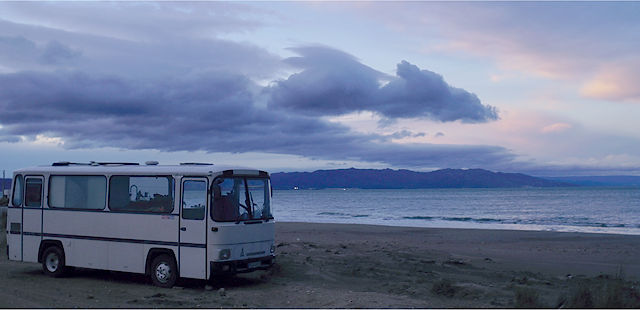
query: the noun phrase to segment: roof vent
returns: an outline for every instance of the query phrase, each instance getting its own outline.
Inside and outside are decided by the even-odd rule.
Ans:
[[[146,160],[145,165],[157,165],[159,164],[158,161],[147,161]]]
[[[207,163],[191,162],[186,162],[184,163],[180,163],[180,165],[214,165],[211,163]]]

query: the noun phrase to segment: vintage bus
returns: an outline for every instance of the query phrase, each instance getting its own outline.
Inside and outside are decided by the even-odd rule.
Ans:
[[[275,261],[274,233],[275,225],[271,210],[271,189],[269,174],[263,171],[198,163],[185,163],[178,165],[159,165],[154,161],[143,164],[97,162],[83,163],[57,162],[51,165],[15,170],[7,218],[7,253],[10,260],[41,263],[44,273],[56,277],[62,275],[71,267],[99,269],[148,274],[155,285],[162,287],[172,287],[178,278],[210,279],[218,275],[226,275],[269,268]]]

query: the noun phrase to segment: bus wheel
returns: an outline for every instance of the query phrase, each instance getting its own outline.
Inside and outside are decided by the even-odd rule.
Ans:
[[[44,251],[43,256],[42,264],[44,273],[50,276],[55,277],[59,277],[63,275],[65,270],[65,259],[63,251],[59,247],[55,246],[50,246]]]
[[[160,287],[168,288],[173,287],[177,280],[177,268],[175,262],[172,257],[166,254],[162,254],[154,258],[151,267],[150,274],[153,284]]]

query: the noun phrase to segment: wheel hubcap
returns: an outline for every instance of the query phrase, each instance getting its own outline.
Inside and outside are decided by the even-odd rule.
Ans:
[[[54,272],[58,269],[59,265],[59,260],[58,256],[54,253],[51,253],[47,255],[46,260],[46,266],[48,271],[50,272]]]
[[[171,275],[171,269],[170,267],[167,263],[163,262],[157,266],[155,271],[156,277],[160,282],[165,283],[168,281]]]

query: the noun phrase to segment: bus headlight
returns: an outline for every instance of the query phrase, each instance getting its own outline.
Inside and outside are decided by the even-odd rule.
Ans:
[[[230,258],[231,251],[229,250],[231,249],[224,249],[219,252],[219,259],[222,260],[226,260]]]

